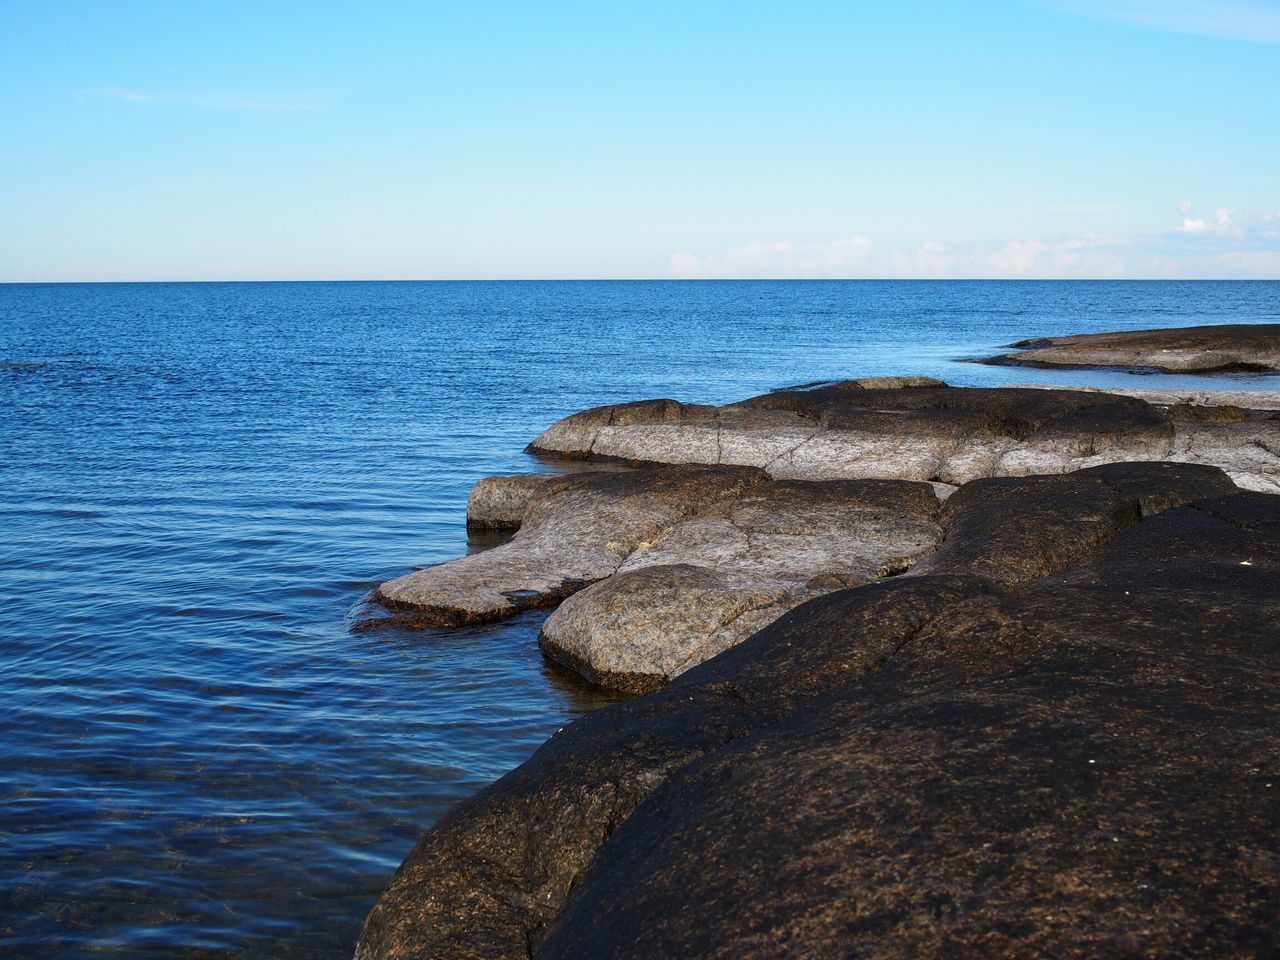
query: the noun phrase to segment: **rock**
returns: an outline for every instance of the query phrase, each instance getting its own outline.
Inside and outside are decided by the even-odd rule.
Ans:
[[[546,480],[538,486],[525,510],[521,527],[511,540],[493,549],[403,576],[378,586],[373,599],[395,613],[402,625],[451,626],[499,621],[531,608],[551,606],[590,583],[611,575],[638,546],[657,539],[668,527],[766,479],[762,472],[748,468],[691,466],[664,470],[574,474]]]
[[[921,480],[957,486],[982,477],[1063,473],[1107,463],[1146,459],[1200,463],[1225,468],[1239,484],[1260,491],[1280,491],[1280,419],[1271,412],[1240,408],[1205,410],[1202,404],[1156,405],[1135,397],[1071,389],[914,387],[890,389],[839,384],[774,392],[723,407],[685,407],[673,400],[599,408],[564,418],[531,443],[532,451],[577,459],[615,461],[637,464],[702,462],[756,466],[777,479],[871,478]]]
[[[829,594],[798,607],[749,639],[674,679],[661,691],[602,709],[560,731],[525,764],[452,811],[420,840],[370,914],[356,954],[362,960],[421,958],[968,956],[1249,956],[1266,954],[1280,936],[1277,860],[1280,655],[1280,497],[1236,491],[1213,470],[1134,463],[1070,476],[981,481],[955,493],[940,518],[948,533],[942,549],[907,575]],[[1018,524],[1020,497],[1032,507]]]
[[[1195,500],[1238,491],[1235,485],[1219,468],[1175,463],[1119,463],[1087,469],[1072,474],[977,480],[959,489],[944,505],[939,518],[946,535],[941,548],[912,571],[917,574],[940,572],[976,574],[997,582],[1012,583],[1048,576],[1081,564],[1120,532],[1145,517]]]
[[[1012,344],[1019,352],[995,357],[982,362],[995,364],[1050,367],[1116,367],[1140,371],[1172,373],[1269,372],[1280,370],[1280,324],[1235,324],[1067,336],[1035,339]]]
[[[544,622],[539,641],[546,654],[604,688],[637,692],[652,689],[746,638],[790,609],[814,597],[902,572],[939,542],[942,530],[933,522],[938,509],[936,496],[928,485],[895,481],[779,481],[751,486],[743,494],[672,528],[649,548],[635,551],[613,576],[572,596]]]
[[[536,493],[550,477],[543,475],[517,475],[481,478],[473,487],[467,501],[467,530],[514,530],[520,527],[526,509]]]
[[[1152,404],[1184,410],[1194,408],[1203,411],[1208,408],[1226,405],[1243,409],[1246,413],[1250,411],[1271,411],[1280,410],[1280,391],[1254,390],[1196,389],[1149,389],[1108,387],[1107,389],[1077,385],[1013,384],[1020,389],[1066,389],[1084,392],[1107,393],[1138,398]]]

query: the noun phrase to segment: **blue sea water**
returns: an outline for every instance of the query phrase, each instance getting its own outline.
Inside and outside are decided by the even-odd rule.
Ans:
[[[467,551],[463,506],[470,484],[485,474],[553,469],[522,454],[523,445],[557,417],[597,403],[657,396],[720,403],[796,382],[881,373],[931,374],[956,384],[1054,382],[1147,387],[1213,384],[1200,378],[998,368],[958,362],[1028,336],[1189,324],[1280,321],[1280,282],[505,282],[492,283],[306,283],[0,286],[0,954],[10,957],[349,957],[363,915],[418,833],[451,805],[518,764],[558,727],[605,701],[543,662],[535,646],[538,614],[498,627],[436,632],[348,631],[348,617],[375,582]],[[1276,387],[1275,379],[1233,379],[1233,389]]]

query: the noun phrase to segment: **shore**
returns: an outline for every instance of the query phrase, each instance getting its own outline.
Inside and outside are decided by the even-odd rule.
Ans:
[[[657,400],[592,409],[559,421],[532,443],[535,453],[611,464],[615,469],[553,478],[490,478],[472,492],[469,523],[514,534],[500,547],[383,583],[376,596],[402,623],[441,626],[494,622],[534,607],[555,607],[539,639],[547,656],[607,689],[646,694],[600,710],[562,730],[524,764],[441,819],[407,858],[364,925],[358,958],[924,955],[1248,953],[1275,941],[1280,894],[1275,878],[1277,653],[1273,641],[1280,605],[1280,394],[1216,396],[1039,388],[953,388],[927,378],[876,378],[773,393],[717,408]]]

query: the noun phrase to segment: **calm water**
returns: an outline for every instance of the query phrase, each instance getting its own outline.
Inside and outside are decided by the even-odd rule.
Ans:
[[[364,912],[420,830],[451,805],[520,762],[555,729],[601,700],[544,664],[535,647],[537,616],[498,628],[434,633],[349,633],[345,619],[374,582],[465,552],[464,501],[471,482],[485,474],[542,469],[520,450],[547,423],[582,406],[658,395],[718,403],[794,382],[885,372],[934,374],[956,384],[1055,381],[1154,386],[1200,379],[1002,369],[954,362],[1026,336],[1123,328],[1280,319],[1280,284],[1272,283],[358,283],[0,286],[0,652],[0,952],[6,956],[349,957]]]

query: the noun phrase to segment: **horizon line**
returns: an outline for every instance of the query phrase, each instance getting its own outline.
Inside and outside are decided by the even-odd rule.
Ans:
[[[1057,282],[1064,283],[1128,283],[1137,282],[1194,283],[1209,282],[1278,283],[1280,277],[1225,277],[1217,276],[1181,277],[1064,277],[1042,276],[1016,277],[977,276],[957,277],[883,277],[538,277],[500,277],[478,278],[450,277],[355,278],[157,279],[69,280],[0,280],[0,286],[101,285],[268,283],[594,283],[753,283],[881,283],[885,282],[940,283],[976,282],[991,283]]]

